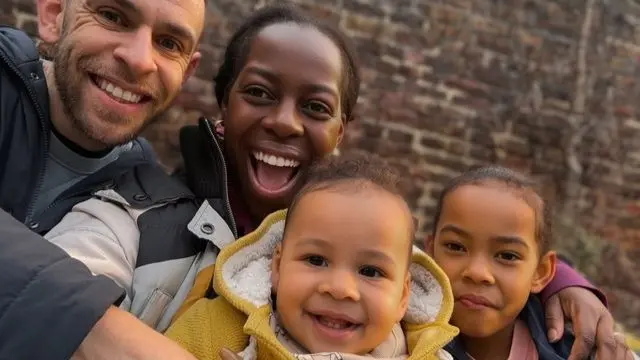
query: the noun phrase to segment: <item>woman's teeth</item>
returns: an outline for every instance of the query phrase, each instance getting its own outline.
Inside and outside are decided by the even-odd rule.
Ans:
[[[272,166],[281,167],[289,167],[294,168],[300,166],[300,162],[292,159],[288,159],[278,156],[266,154],[262,152],[254,152],[253,155],[257,161],[261,161]]]

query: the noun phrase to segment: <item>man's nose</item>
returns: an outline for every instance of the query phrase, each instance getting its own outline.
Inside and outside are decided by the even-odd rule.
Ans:
[[[131,33],[131,36],[127,38],[128,41],[119,45],[114,52],[114,56],[125,64],[132,74],[137,78],[143,77],[145,75],[157,71],[157,66],[154,57],[154,52],[153,35],[149,29],[141,28]]]

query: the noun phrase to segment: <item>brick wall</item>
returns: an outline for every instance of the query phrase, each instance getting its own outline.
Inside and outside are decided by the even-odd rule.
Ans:
[[[639,67],[640,0],[504,0],[297,0],[303,7],[336,23],[353,38],[362,59],[364,83],[358,109],[359,119],[349,130],[344,150],[359,148],[385,155],[412,177],[413,185],[407,190],[416,215],[421,221],[420,236],[429,230],[436,197],[446,180],[473,165],[491,162],[505,164],[527,172],[544,182],[544,189],[563,218],[567,218],[590,234],[615,243],[615,248],[597,254],[598,270],[593,272],[594,280],[610,293],[616,315],[640,332],[640,320],[634,320],[640,311],[640,266],[637,262],[640,246],[640,122],[637,113],[640,96]],[[153,141],[165,165],[171,167],[179,162],[176,131],[182,124],[195,121],[199,115],[217,116],[210,81],[221,58],[225,41],[248,13],[268,0],[208,0],[207,25],[201,47],[204,59],[195,79],[189,81],[173,109],[144,133]],[[35,35],[34,0],[10,0],[0,2],[0,22],[16,25]]]

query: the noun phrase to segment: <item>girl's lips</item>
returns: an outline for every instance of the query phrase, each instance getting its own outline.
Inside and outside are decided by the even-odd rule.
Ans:
[[[468,294],[457,297],[457,301],[466,307],[474,310],[478,310],[486,308],[498,308],[495,304],[485,297],[477,295],[471,294]]]

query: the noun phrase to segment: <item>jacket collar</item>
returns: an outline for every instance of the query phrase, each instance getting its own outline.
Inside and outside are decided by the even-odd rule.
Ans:
[[[282,210],[268,216],[255,231],[222,248],[217,258],[213,277],[215,291],[249,318],[244,328],[256,338],[258,343],[272,344],[264,348],[278,348],[278,352],[287,353],[278,342],[270,325],[269,319],[271,312],[271,295],[270,268],[271,256],[275,247],[282,239],[286,211]],[[411,294],[408,310],[403,323],[407,338],[407,345],[412,354],[412,358],[430,358],[459,332],[456,328],[448,324],[453,308],[453,298],[449,283],[443,271],[425,254],[415,247],[410,270],[412,275]]]
[[[518,317],[525,322],[528,328],[539,355],[539,360],[562,360],[567,358],[570,352],[574,337],[568,330],[559,342],[552,344],[548,341],[545,329],[544,314],[543,307],[537,296],[532,294]],[[459,335],[444,348],[452,355],[454,360],[469,360],[469,356],[467,355]]]

